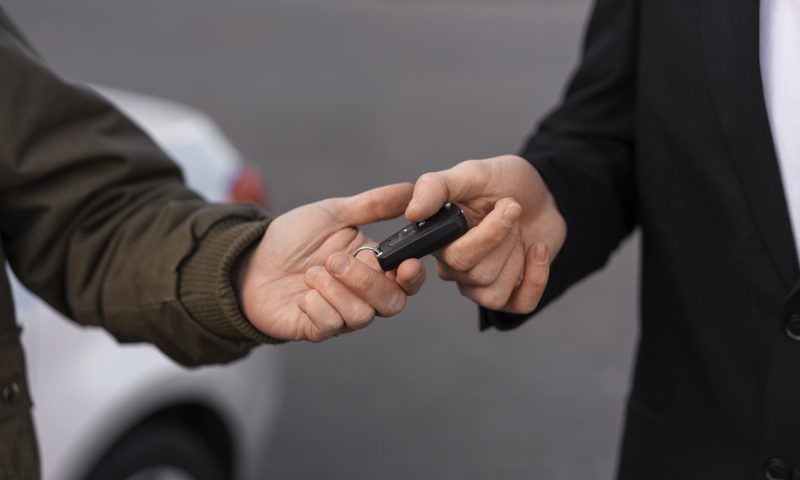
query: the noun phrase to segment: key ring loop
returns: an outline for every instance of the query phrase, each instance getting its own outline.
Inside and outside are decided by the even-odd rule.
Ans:
[[[353,253],[353,257],[356,257],[360,252],[368,250],[373,252],[376,256],[380,254],[380,253],[381,252],[374,247],[367,246],[365,246],[360,248]]]

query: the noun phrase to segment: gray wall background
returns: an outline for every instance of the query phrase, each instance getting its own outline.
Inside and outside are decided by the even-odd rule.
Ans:
[[[578,54],[582,28],[589,6],[588,0],[157,0],[129,2],[102,0],[8,0],[3,2],[55,69],[72,78],[149,93],[196,106],[212,116],[246,156],[257,163],[270,185],[274,214],[326,196],[345,195],[385,183],[415,180],[420,173],[447,168],[458,161],[514,152],[537,119],[554,104]],[[281,418],[264,453],[271,461],[264,478],[398,479],[417,478],[470,479],[499,478],[612,478],[636,333],[636,246],[632,241],[616,256],[608,269],[576,287],[536,319],[512,333],[478,333],[475,307],[459,296],[455,288],[432,277],[402,316],[380,320],[370,329],[320,345],[285,345],[288,383]],[[395,224],[371,227],[375,238],[391,233]]]

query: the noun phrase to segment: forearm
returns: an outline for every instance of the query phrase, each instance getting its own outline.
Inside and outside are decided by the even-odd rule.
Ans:
[[[185,364],[227,361],[245,354],[252,345],[271,340],[258,334],[239,313],[229,286],[229,266],[249,241],[254,243],[267,226],[262,212],[251,206],[210,205],[184,186],[179,168],[135,125],[103,98],[81,87],[67,83],[45,67],[11,25],[0,14],[0,129],[4,136],[0,151],[0,231],[10,264],[24,284],[61,312],[80,323],[103,326],[121,341],[151,341],[170,356]]]

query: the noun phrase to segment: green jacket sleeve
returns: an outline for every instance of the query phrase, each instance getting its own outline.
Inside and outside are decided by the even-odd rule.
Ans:
[[[244,355],[255,345],[274,341],[260,333],[243,317],[230,283],[230,272],[238,256],[262,236],[268,223],[260,210],[250,206],[209,204],[184,186],[180,171],[144,133],[108,102],[89,90],[65,82],[46,67],[0,9],[0,235],[13,271],[29,289],[67,316],[82,324],[102,326],[123,342],[150,341],[175,360],[186,365],[229,361]]]

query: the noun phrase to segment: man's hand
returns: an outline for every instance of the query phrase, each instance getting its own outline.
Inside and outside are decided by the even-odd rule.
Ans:
[[[553,198],[537,170],[528,161],[516,156],[503,156],[485,160],[463,162],[448,170],[422,175],[416,183],[412,199],[406,211],[406,217],[411,221],[420,221],[434,214],[444,203],[455,202],[464,210],[472,228],[464,236],[437,253],[437,272],[441,278],[456,282],[461,293],[484,307],[516,313],[530,313],[537,307],[547,282],[551,262],[561,249],[566,237],[566,223],[557,209]]]
[[[375,315],[386,317],[397,314],[404,308],[407,296],[417,293],[425,278],[425,268],[419,260],[407,260],[395,272],[383,273],[372,255],[359,256],[360,260],[352,257],[352,252],[366,244],[374,244],[354,225],[363,225],[400,216],[408,204],[413,189],[411,184],[396,184],[368,191],[352,197],[325,200],[297,208],[272,221],[260,243],[247,258],[242,259],[234,280],[245,316],[257,328],[275,339],[322,341],[338,334],[360,329],[371,323]]]

